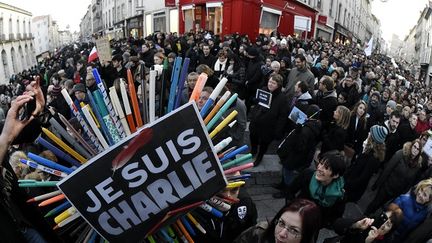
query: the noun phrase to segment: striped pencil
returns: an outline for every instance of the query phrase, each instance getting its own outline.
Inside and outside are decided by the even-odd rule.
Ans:
[[[94,68],[93,71],[93,75],[95,78],[98,87],[102,95],[105,104],[111,118],[114,123],[117,130],[121,138],[125,138],[127,136],[126,135],[121,123],[115,113],[114,109],[110,100],[108,96],[108,94],[98,72],[96,68]]]
[[[82,127],[84,131],[89,137],[91,141],[99,152],[101,152],[104,150],[102,146],[100,145],[95,136],[89,129],[86,123],[80,113],[78,109],[73,102],[66,89],[62,89],[61,93],[65,99],[74,115],[78,120]]]

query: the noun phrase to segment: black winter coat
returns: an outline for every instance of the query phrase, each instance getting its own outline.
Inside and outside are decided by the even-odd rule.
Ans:
[[[380,165],[380,161],[374,157],[373,152],[365,153],[359,155],[357,159],[353,162],[344,175],[345,183],[345,188],[347,200],[351,202],[357,202],[361,197],[364,193],[369,183],[369,181],[373,174],[376,173]]]
[[[356,115],[352,115],[350,119],[350,123],[348,128],[347,131],[347,135],[346,144],[355,150],[355,154],[360,154],[362,151],[363,142],[367,137],[368,136],[368,132],[367,127],[364,120],[359,119],[357,123],[357,128],[356,125]]]
[[[259,85],[262,80],[262,75],[261,70],[260,68],[262,64],[261,60],[257,57],[257,58],[250,59],[246,69],[246,74],[245,79],[248,83],[247,86],[252,87],[258,88]]]
[[[344,150],[344,147],[347,135],[347,130],[337,125],[335,125],[337,124],[333,122],[329,124],[329,127],[322,132],[322,142],[321,153],[324,153],[328,151],[335,150],[341,151]]]
[[[279,88],[272,93],[272,99],[270,108],[266,108],[256,104],[252,111],[253,117],[250,123],[250,132],[258,135],[262,142],[266,143],[270,143],[275,139],[281,139],[283,135],[284,127],[286,123],[288,118],[287,101],[285,96]],[[269,91],[265,87],[264,90]]]
[[[412,187],[416,180],[419,175],[420,166],[414,167],[410,167],[408,164],[408,158],[403,154],[403,150],[398,150],[385,167],[381,175],[378,179],[376,183],[377,187],[381,190],[386,191],[389,195],[393,195],[395,197],[401,194],[405,193]]]
[[[319,141],[321,130],[321,122],[318,120],[312,120],[305,121],[304,125],[300,125],[293,130],[286,138],[282,143],[280,147],[277,151],[283,165],[287,168],[291,170],[301,170],[307,168],[310,164],[313,158],[314,153],[316,145]]]
[[[320,113],[320,118],[323,123],[327,123],[333,120],[333,114],[336,109],[338,105],[336,91],[334,90],[328,92],[324,93],[319,92],[317,95],[316,99],[317,99],[316,103],[322,110]]]

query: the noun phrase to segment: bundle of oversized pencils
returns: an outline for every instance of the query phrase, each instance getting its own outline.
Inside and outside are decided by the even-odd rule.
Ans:
[[[43,128],[43,134],[35,141],[52,152],[59,158],[69,163],[70,167],[64,166],[32,153],[28,153],[28,159],[22,159],[21,162],[31,167],[53,175],[63,179],[89,160],[133,133],[138,132],[148,123],[155,121],[156,116],[155,104],[156,71],[150,71],[149,85],[142,81],[142,105],[141,110],[131,72],[128,69],[128,81],[120,80],[120,93],[113,87],[107,89],[101,79],[97,69],[92,69],[98,88],[95,92],[86,91],[90,103],[78,106],[72,100],[67,91],[63,88],[62,93],[72,112],[79,122],[83,130],[81,135],[60,113],[59,116],[64,126],[60,125],[53,117],[50,121],[52,128],[59,136],[47,129]],[[231,146],[232,137],[221,137],[235,122],[237,111],[233,111],[225,116],[226,111],[237,101],[237,94],[231,95],[230,91],[220,94],[227,82],[227,78],[222,78],[199,113],[205,124],[210,138],[219,141],[214,147],[228,182],[227,189],[243,186],[250,175],[237,173],[254,165],[250,162],[252,155],[247,152],[249,148],[245,145],[239,147]],[[200,202],[170,211],[165,218],[176,217],[175,223],[166,225],[164,219],[154,226],[150,232],[146,232],[145,240],[149,242],[194,242],[192,237],[198,233],[206,235],[206,230],[194,214],[197,207],[216,217],[222,217],[238,199],[228,197],[218,194],[204,202]],[[81,218],[79,213],[71,204],[59,189],[28,200],[28,203],[37,203],[39,207],[54,207],[44,217],[54,219],[56,230],[78,236],[77,242],[101,242],[106,241]],[[168,101],[164,103],[163,99],[164,95],[160,94],[160,116],[170,112],[179,107],[185,84],[189,62],[188,57],[183,61],[179,56],[175,61],[171,77],[168,97]],[[56,187],[57,181],[19,180],[19,187]],[[207,74],[201,73],[189,101],[197,101],[207,80]],[[162,72],[162,91],[167,83]],[[73,132],[72,137],[64,127]],[[163,72],[167,71],[165,62]],[[142,77],[144,69],[141,65]]]

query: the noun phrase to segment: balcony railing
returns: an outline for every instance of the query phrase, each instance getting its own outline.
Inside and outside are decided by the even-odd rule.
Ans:
[[[21,40],[21,36],[22,37],[21,33],[17,33],[17,40]]]
[[[12,32],[12,34],[9,34],[9,40],[15,40],[15,36]]]
[[[27,33],[24,33],[23,36],[24,39],[27,39]]]

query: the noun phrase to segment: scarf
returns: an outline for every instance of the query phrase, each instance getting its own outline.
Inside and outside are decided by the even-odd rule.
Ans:
[[[225,66],[227,62],[228,58],[227,60],[226,58],[224,62],[220,62],[218,58],[214,66],[214,71],[223,71],[225,70]]]
[[[330,207],[334,205],[337,200],[343,197],[344,193],[344,178],[340,177],[332,181],[329,185],[325,186],[324,186],[319,182],[316,179],[316,172],[315,172],[312,177],[309,186],[309,190],[312,198],[316,200],[318,204],[324,207]]]

